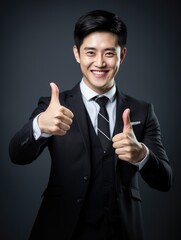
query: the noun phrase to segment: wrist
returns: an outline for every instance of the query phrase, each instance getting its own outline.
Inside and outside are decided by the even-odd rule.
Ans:
[[[37,118],[37,123],[41,132],[41,133],[45,133],[45,127],[44,129],[43,124],[42,117],[43,113],[40,113],[38,117]]]
[[[140,143],[139,142],[140,146],[140,152],[139,157],[137,162],[140,162],[145,158],[147,154],[147,150],[144,144]]]
[[[141,149],[139,161],[141,161],[145,158],[147,154],[147,150],[144,144],[140,143],[140,147]]]

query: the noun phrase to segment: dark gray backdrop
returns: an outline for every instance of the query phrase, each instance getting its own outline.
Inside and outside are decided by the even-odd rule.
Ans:
[[[172,165],[175,177],[175,183],[171,191],[167,193],[162,193],[150,188],[141,180],[144,219],[146,236],[146,240],[174,240],[181,239],[180,230],[180,207],[181,197],[179,183],[181,179],[180,173],[181,161],[179,153],[181,129],[180,124],[180,60],[180,16],[179,1],[172,0],[128,1],[117,0],[65,1],[10,1],[6,0],[0,4],[1,24],[1,55],[0,75],[1,82],[0,87],[1,91],[0,96],[1,107],[0,170],[0,240],[23,240],[27,239],[41,202],[41,195],[47,183],[50,166],[49,156],[47,150],[32,165],[20,166],[12,164],[8,155],[8,144],[13,135],[27,120],[37,103],[39,96],[50,95],[49,83],[52,81],[56,82],[62,91],[71,87],[81,79],[79,65],[75,62],[72,52],[74,23],[80,15],[90,10],[101,9],[112,11],[121,16],[128,26],[128,50],[126,59],[120,69],[117,79],[117,83],[120,89],[126,93],[153,103],[162,128],[163,141]]]

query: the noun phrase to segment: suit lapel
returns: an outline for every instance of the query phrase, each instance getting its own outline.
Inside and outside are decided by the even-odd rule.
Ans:
[[[116,96],[117,100],[116,113],[116,120],[114,132],[114,135],[122,132],[123,128],[123,122],[122,115],[125,109],[130,107],[129,103],[126,99],[125,95],[121,93],[120,94],[118,90],[117,91]]]
[[[123,130],[123,122],[122,115],[125,109],[130,107],[129,103],[126,99],[125,95],[124,94],[119,92],[117,88],[116,96],[117,100],[116,113],[116,121],[115,125],[114,134],[115,135],[122,132]],[[117,165],[118,158],[115,154],[115,168]]]
[[[78,125],[80,132],[82,135],[84,144],[89,156],[90,156],[90,146],[89,135],[89,131],[87,121],[87,115],[86,111],[82,98],[80,88],[78,83],[70,92],[70,94],[68,98],[68,102],[71,108]]]

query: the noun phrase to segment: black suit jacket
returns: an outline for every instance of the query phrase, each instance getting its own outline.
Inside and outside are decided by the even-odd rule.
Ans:
[[[29,121],[11,140],[9,150],[12,161],[17,164],[27,164],[32,162],[38,157],[45,147],[48,147],[51,157],[51,171],[48,186],[43,195],[43,200],[32,232],[31,239],[58,239],[67,240],[71,238],[79,218],[80,213],[85,197],[91,175],[90,158],[90,149],[88,129],[85,107],[82,100],[79,83],[71,90],[60,93],[60,101],[62,105],[70,109],[74,114],[73,122],[70,129],[65,136],[53,136],[49,138],[42,138],[36,141],[33,136],[32,122],[35,116],[47,108],[51,98],[41,98]],[[117,116],[116,120],[115,133],[121,133],[123,128],[122,114],[125,108],[129,107],[131,111],[131,122],[141,122],[133,127],[137,140],[142,142],[148,147],[150,152],[148,160],[140,172],[136,166],[121,160],[115,154],[115,168],[117,183],[117,198],[119,203],[122,228],[122,239],[131,240],[143,240],[142,232],[143,234],[141,211],[141,200],[137,178],[139,172],[143,178],[151,187],[161,191],[168,191],[172,183],[172,173],[170,165],[161,141],[159,124],[154,112],[152,105],[132,98],[123,94],[120,94],[117,90]]]

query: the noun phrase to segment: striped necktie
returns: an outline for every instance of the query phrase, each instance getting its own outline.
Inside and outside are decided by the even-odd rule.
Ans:
[[[105,153],[110,144],[111,139],[110,138],[109,118],[106,108],[106,105],[109,99],[105,96],[102,97],[94,99],[99,104],[100,108],[98,115],[98,127],[97,127],[99,139],[100,139],[102,147]]]

